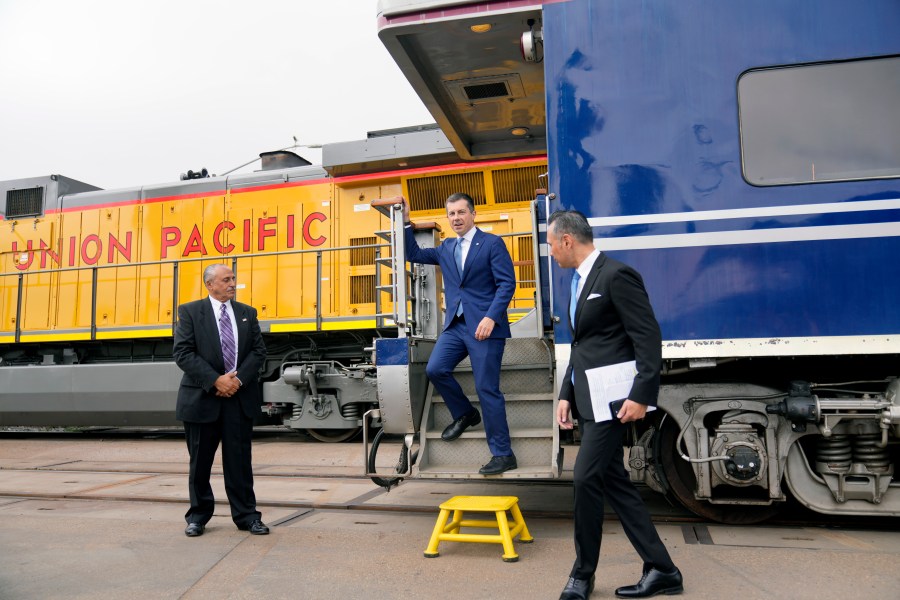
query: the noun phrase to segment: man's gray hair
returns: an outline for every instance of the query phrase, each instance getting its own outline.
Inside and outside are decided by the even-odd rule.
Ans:
[[[203,280],[204,284],[208,284],[213,278],[216,270],[220,267],[229,268],[227,265],[219,263],[220,264],[213,264],[206,267],[203,272]]]
[[[576,241],[586,244],[593,244],[593,231],[586,218],[582,213],[574,210],[558,210],[551,214],[548,220],[548,227],[553,224],[555,236],[559,237],[565,234],[571,235]]]
[[[449,196],[445,202],[445,206],[452,202],[456,202],[460,200],[464,200],[467,202],[469,210],[472,212],[475,212],[474,201],[470,195],[463,193],[454,193]]]

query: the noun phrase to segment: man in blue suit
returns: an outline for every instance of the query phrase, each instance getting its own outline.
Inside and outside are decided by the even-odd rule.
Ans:
[[[478,471],[485,475],[495,475],[518,467],[511,448],[504,397],[499,388],[501,362],[506,340],[510,335],[507,308],[515,291],[515,276],[512,261],[504,242],[496,235],[486,233],[475,227],[475,212],[473,199],[462,192],[447,197],[446,206],[450,226],[459,237],[443,241],[437,248],[420,248],[415,241],[414,231],[409,219],[409,204],[402,198],[405,227],[405,247],[409,262],[440,265],[444,284],[446,312],[444,325],[426,368],[427,375],[444,400],[454,420],[442,433],[442,440],[455,441],[467,428],[481,423],[481,416],[466,396],[452,374],[454,369],[466,356],[470,356],[477,393],[484,416],[484,426],[492,459]]]

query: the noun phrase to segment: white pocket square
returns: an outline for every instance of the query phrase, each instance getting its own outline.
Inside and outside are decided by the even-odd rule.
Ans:
[[[601,297],[602,295],[603,294],[595,293],[591,293],[586,299],[586,300],[590,300]]]

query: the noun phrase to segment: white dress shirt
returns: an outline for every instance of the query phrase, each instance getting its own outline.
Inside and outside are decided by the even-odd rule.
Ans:
[[[465,262],[474,237],[476,233],[477,227],[472,227],[462,238],[461,256],[461,260],[464,270],[465,268]]]
[[[576,269],[580,277],[577,289],[576,297],[580,298],[585,282],[601,252],[595,248],[594,250]]]

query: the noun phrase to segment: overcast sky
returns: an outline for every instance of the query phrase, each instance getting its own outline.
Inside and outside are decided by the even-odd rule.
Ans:
[[[377,0],[217,0],[0,0],[0,180],[59,173],[106,189],[178,180],[179,173],[204,167],[219,174],[252,159],[261,152],[290,146],[295,135],[301,143],[314,144],[364,139],[367,131],[434,122],[378,39],[376,27]],[[320,150],[297,152],[315,162],[320,162]],[[258,162],[243,170],[258,168]]]

